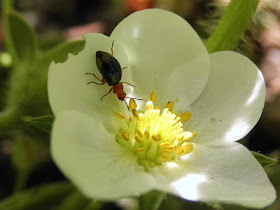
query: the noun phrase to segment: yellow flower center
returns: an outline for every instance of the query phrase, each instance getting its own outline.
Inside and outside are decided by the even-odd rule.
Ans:
[[[174,105],[173,101],[168,102],[162,112],[159,108],[154,108],[153,103],[156,100],[155,91],[151,93],[150,101],[146,102],[146,110],[142,113],[136,110],[137,105],[133,99],[130,99],[129,106],[130,114],[129,121],[122,113],[117,113],[117,115],[122,121],[122,128],[116,137],[118,143],[128,148],[137,155],[139,165],[143,165],[147,171],[149,167],[159,166],[164,162],[173,161],[183,155],[190,153],[193,149],[193,144],[188,142],[197,132],[185,131],[183,129],[183,123],[190,119],[192,113],[188,112],[178,115],[172,111]]]

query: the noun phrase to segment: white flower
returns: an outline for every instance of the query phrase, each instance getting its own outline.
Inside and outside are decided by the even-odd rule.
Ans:
[[[55,116],[51,139],[51,150],[54,161],[68,178],[86,195],[91,198],[111,200],[145,193],[153,189],[170,193],[188,200],[231,203],[256,208],[262,208],[272,203],[276,196],[275,191],[263,169],[247,148],[235,141],[244,137],[254,126],[260,117],[264,103],[265,89],[263,77],[257,67],[245,57],[233,52],[217,52],[209,55],[197,34],[186,21],[174,14],[163,10],[153,9],[134,13],[122,21],[115,29],[110,38],[100,34],[84,34],[86,42],[85,49],[75,56],[69,54],[67,62],[50,65],[48,87],[51,106]],[[126,105],[112,93],[100,100],[112,87],[105,85],[86,84],[92,80],[99,82],[93,77],[84,73],[93,73],[102,80],[96,65],[95,51],[109,52],[114,39],[113,54],[122,67],[128,67],[122,70],[122,81],[135,85],[136,88],[123,83],[126,96],[149,100],[151,91],[151,101],[146,104],[137,100],[138,110],[128,111]],[[167,101],[171,101],[165,108]]]

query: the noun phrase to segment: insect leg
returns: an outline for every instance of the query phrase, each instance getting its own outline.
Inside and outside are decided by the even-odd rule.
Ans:
[[[106,94],[101,97],[101,102],[102,100],[102,99],[110,93],[113,89],[113,87],[112,87],[107,94]]]
[[[120,83],[124,83],[131,86],[136,87],[136,86],[126,82],[122,82]]]
[[[128,68],[129,67],[123,67],[121,70]]]
[[[92,75],[98,80],[101,82],[103,82],[104,77],[101,81],[95,74],[91,73],[85,73],[85,75]]]
[[[99,85],[104,85],[106,82],[104,78],[103,77],[101,81],[95,74],[91,73],[85,73],[85,75],[92,75],[98,80],[101,82],[100,84],[93,81],[86,83],[88,84],[93,83]]]
[[[113,57],[113,50],[114,40],[113,40],[111,48],[111,53]]]

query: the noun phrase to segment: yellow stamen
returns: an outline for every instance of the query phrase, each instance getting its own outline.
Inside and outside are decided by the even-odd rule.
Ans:
[[[164,150],[163,152],[164,154],[168,154],[172,151],[170,150],[166,149],[168,150]]]
[[[137,104],[133,98],[130,98],[129,103],[129,109],[131,110],[135,110],[137,108]]]
[[[146,104],[146,111],[154,109],[153,108],[153,103],[150,101],[149,100]]]
[[[184,143],[184,145],[183,143],[181,147],[183,148],[185,154],[186,154],[190,153],[193,149],[193,144],[191,143]]]
[[[167,161],[171,161],[171,158],[163,153],[162,155],[163,159],[165,159]]]
[[[152,135],[152,139],[156,141],[160,141],[162,138],[160,134],[155,134],[157,135]]]
[[[181,122],[183,122],[183,123],[187,121],[191,118],[191,113],[189,112],[185,112],[183,113],[179,115],[177,115],[181,118]]]
[[[136,148],[136,150],[138,153],[143,152],[147,151],[146,150],[146,148],[144,147],[140,147],[142,148]]]
[[[122,120],[120,120],[122,127],[121,131],[116,137],[117,142],[131,150],[137,156],[139,165],[145,166],[145,170],[149,170],[149,168],[157,166],[167,161],[176,161],[180,156],[185,155],[193,151],[194,146],[193,143],[187,143],[187,141],[197,134],[194,132],[184,130],[183,122],[185,122],[189,120],[191,116],[191,112],[186,112],[179,115],[172,111],[173,110],[175,101],[169,101],[162,111],[158,106],[155,109],[153,104],[156,100],[156,93],[154,90],[150,95],[150,100],[146,104],[146,110],[136,111],[137,105],[134,99],[130,99],[129,104],[129,116],[121,113],[115,113]]]
[[[197,134],[196,130],[195,132],[194,130],[192,133],[193,136],[196,136]]]
[[[142,138],[137,135],[136,137],[135,135],[135,140],[141,144],[143,143],[143,142]]]
[[[144,133],[145,138],[148,139],[150,138],[150,135],[148,131],[146,130]]]
[[[193,133],[188,131],[187,132],[183,132],[183,139],[181,140],[189,140],[193,137]]]
[[[133,109],[132,112],[133,116],[137,118],[139,117],[139,112],[137,110]]]
[[[174,102],[173,101],[169,101],[166,105],[165,108],[166,108],[171,112],[172,111],[174,106]]]
[[[153,91],[152,92],[150,95],[150,101],[155,102],[156,102],[156,93],[157,92]]]
[[[139,137],[143,138],[143,135],[138,129],[137,132],[136,132],[138,136],[141,136]]]
[[[175,150],[175,154],[180,154],[184,152],[184,149],[181,147],[176,147]]]
[[[165,143],[161,143],[160,146],[160,147],[165,148],[167,148],[171,146],[172,145],[168,142],[163,142]]]
[[[175,148],[177,146],[173,145],[171,145],[167,148],[171,150]]]
[[[125,117],[122,113],[118,112],[116,112],[116,115],[121,119],[125,119]]]
[[[128,132],[124,132],[123,131],[122,136],[126,141],[130,141],[129,134]]]

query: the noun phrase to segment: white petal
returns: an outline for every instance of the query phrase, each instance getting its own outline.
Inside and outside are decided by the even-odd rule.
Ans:
[[[238,140],[244,137],[255,125],[259,119],[263,109],[265,97],[265,84],[261,73],[257,67],[247,58],[234,52],[219,52],[210,55],[211,63],[211,70],[208,83],[205,89],[196,101],[188,108],[192,115],[191,119],[185,124],[185,128],[192,131],[196,131],[197,135],[191,141],[201,144],[221,144]]]
[[[165,104],[170,97],[179,98],[183,95],[185,104],[193,102],[199,95],[203,89],[207,81],[210,66],[209,61],[209,56],[205,47],[197,34],[187,22],[176,14],[167,11],[156,9],[149,9],[134,13],[122,21],[111,34],[111,38],[118,40],[127,54],[131,68],[133,80],[138,84],[135,90],[144,93],[147,97],[154,90],[156,90],[159,104],[161,104],[161,97]]]
[[[126,112],[127,109],[125,104],[117,99],[116,95],[112,93],[105,97],[101,103],[101,97],[109,91],[111,87],[106,84],[102,85],[91,84],[87,85],[88,82],[93,81],[100,83],[97,79],[90,75],[85,75],[85,73],[94,73],[98,78],[102,79],[102,76],[96,66],[96,51],[105,51],[111,53],[112,39],[101,34],[86,34],[84,36],[86,40],[85,48],[76,56],[69,54],[67,61],[63,63],[51,64],[48,75],[48,91],[50,103],[54,114],[62,110],[69,109],[80,111],[101,119],[111,119],[115,112],[122,110]],[[121,47],[120,47],[117,42],[114,45],[114,55],[120,63],[122,67],[128,66],[127,58]],[[130,67],[125,71],[130,72]]]
[[[276,193],[265,172],[260,164],[255,159],[247,148],[238,143],[233,142],[222,146],[214,146],[194,145],[194,151],[186,158],[177,164],[170,164],[165,168],[159,168],[153,171],[159,182],[158,189],[169,192],[182,198],[195,201],[216,202],[235,204],[253,208],[264,208],[273,202],[276,197]]]
[[[110,200],[128,196],[137,195],[145,192],[153,188],[154,184],[153,178],[145,172],[143,168],[138,165],[136,157],[130,151],[116,143],[114,135],[107,132],[101,123],[95,120],[89,116],[75,111],[65,111],[57,113],[52,132],[51,145],[51,150],[52,156],[55,162],[66,176],[87,196],[91,198],[106,199]]]

